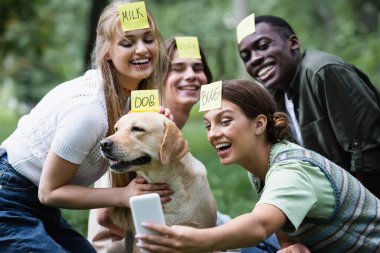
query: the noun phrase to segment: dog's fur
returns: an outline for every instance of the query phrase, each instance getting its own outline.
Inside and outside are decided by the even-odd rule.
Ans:
[[[119,119],[115,126],[116,133],[101,141],[102,155],[110,161],[110,168],[113,172],[120,173],[136,172],[140,176],[144,177],[149,183],[167,183],[174,192],[171,201],[163,204],[164,215],[167,225],[186,225],[199,228],[214,227],[216,222],[216,204],[208,183],[206,168],[201,162],[194,158],[189,151],[187,143],[181,132],[174,123],[161,114],[154,112],[135,113],[131,112]],[[126,227],[126,241],[125,245],[127,249],[120,252],[131,252],[132,248],[128,239],[135,235],[131,214],[128,208],[123,208],[124,212],[114,212],[113,220],[121,222],[125,219],[129,224],[121,224]],[[132,252],[139,252],[136,246]],[[127,217],[120,217],[120,215],[127,215]],[[126,174],[117,174],[122,177]]]

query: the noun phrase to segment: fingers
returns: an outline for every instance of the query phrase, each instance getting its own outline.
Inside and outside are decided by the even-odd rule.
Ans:
[[[203,247],[199,242],[199,234],[197,235],[198,229],[186,226],[174,225],[170,227],[165,225],[161,225],[149,223],[143,223],[142,225],[148,229],[157,233],[153,234],[137,234],[136,237],[139,241],[138,246],[150,252],[173,253],[181,252],[183,253],[198,252],[202,252],[209,251],[208,248]]]
[[[171,113],[169,108],[164,108],[166,107],[159,106],[158,111],[158,112],[162,114],[166,117],[171,120],[173,120],[173,116],[172,113]]]
[[[311,253],[307,247],[301,244],[297,243],[295,244],[293,244],[279,251],[276,252],[278,253]]]
[[[141,241],[140,241],[135,245],[138,247],[142,250],[145,250],[145,252],[156,253],[174,253],[174,251],[171,251],[165,247],[155,244],[147,244]]]
[[[132,182],[133,182],[137,185],[135,185],[136,189],[140,190],[141,191],[155,192],[159,193],[159,191],[165,191],[161,194],[167,194],[166,191],[168,191],[172,192],[169,185],[165,183],[147,183],[147,182],[144,178],[140,177],[136,177]]]
[[[165,194],[164,192],[169,192],[169,195],[172,191],[169,186],[170,185],[164,184],[151,184],[145,183],[147,184],[141,184],[137,186],[136,186],[140,191],[151,192],[156,192],[160,194],[160,192],[163,192]]]
[[[143,177],[137,177],[134,179],[135,183],[143,184],[147,183],[146,179]]]
[[[171,195],[175,192],[171,190],[168,184],[160,183],[150,184],[152,183],[147,183],[145,179],[141,177],[136,177],[131,183],[128,187],[133,188],[133,192],[132,195],[139,195],[151,193],[156,193],[160,195],[161,201],[163,203],[165,203],[171,201]]]
[[[142,225],[148,229],[151,230],[155,231],[158,235],[146,234],[136,234],[135,238],[139,239],[138,240],[137,246],[150,252],[172,252],[167,248],[173,247],[173,240],[170,238],[175,238],[175,234],[170,228],[170,227],[163,225],[159,225],[148,223],[143,223]]]
[[[161,203],[166,203],[171,201],[172,200],[171,195],[173,194],[161,196],[160,195]]]
[[[151,253],[174,253],[179,252],[181,251],[177,251],[170,246],[173,243],[169,241],[171,240],[164,237],[152,236],[143,236],[142,239],[139,239],[136,245],[139,248]]]
[[[136,238],[147,238],[154,239],[154,241],[159,240],[159,242],[162,238],[175,237],[176,235],[175,231],[168,226],[166,225],[162,225],[151,223],[145,223],[145,222],[141,224],[148,229],[157,232],[162,235],[160,236],[151,235],[153,236],[147,235],[136,235]],[[161,236],[165,234],[165,237]],[[140,237],[137,237],[138,236]],[[146,237],[147,236],[149,237]],[[151,237],[153,238],[150,238]]]

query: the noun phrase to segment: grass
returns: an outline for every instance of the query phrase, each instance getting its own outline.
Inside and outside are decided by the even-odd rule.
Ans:
[[[236,165],[222,166],[215,152],[208,142],[202,118],[203,114],[196,111],[199,107],[195,106],[190,118],[183,130],[184,135],[188,142],[192,154],[205,165],[208,171],[208,177],[212,191],[217,201],[218,206],[218,210],[233,217],[246,212],[250,212],[253,208],[255,197],[247,177],[245,170]],[[71,210],[63,209],[63,215],[73,227],[86,237],[87,231],[88,210]],[[17,123],[18,117],[4,111],[0,109],[0,144],[15,128]]]
[[[9,111],[4,109],[0,107],[0,143],[14,130],[17,124],[18,116],[17,116]]]

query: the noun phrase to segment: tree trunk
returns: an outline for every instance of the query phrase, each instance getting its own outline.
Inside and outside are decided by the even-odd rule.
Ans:
[[[84,62],[85,64],[84,69],[86,70],[91,67],[91,55],[95,44],[97,24],[101,13],[103,9],[107,6],[108,2],[107,0],[91,0],[91,9],[89,14],[88,31],[87,41],[84,56]]]

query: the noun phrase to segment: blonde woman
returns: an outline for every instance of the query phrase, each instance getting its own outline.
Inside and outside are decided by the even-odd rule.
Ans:
[[[189,116],[192,106],[199,100],[200,86],[212,81],[212,75],[206,59],[204,51],[200,47],[201,59],[178,58],[175,38],[173,37],[166,40],[165,45],[169,61],[169,68],[164,77],[164,87],[165,99],[164,103],[165,107],[169,108],[173,116],[173,120],[180,129],[184,126]],[[114,223],[111,217],[112,208],[105,208],[103,209],[94,209],[90,211],[88,226],[88,239],[96,249],[98,253],[106,252],[107,248],[111,246],[112,242],[120,240],[124,237],[124,229]],[[131,180],[127,177],[124,183],[120,175],[108,173],[95,183],[95,187],[110,187],[113,181],[115,185],[117,183],[125,185]],[[145,184],[144,178],[137,178],[132,181],[136,194],[152,192],[156,190],[155,185]],[[170,201],[170,197],[161,192],[161,201],[164,202]],[[121,176],[125,177],[126,173]],[[117,181],[114,177],[118,177]]]
[[[96,44],[93,56],[94,69],[89,70],[82,76],[59,85],[52,90],[26,115],[21,118],[15,131],[0,146],[0,252],[95,252],[93,246],[81,235],[72,229],[62,217],[59,208],[76,209],[86,209],[108,207],[129,207],[129,197],[135,192],[134,185],[104,189],[94,189],[88,187],[107,171],[107,164],[100,154],[99,143],[104,137],[113,133],[113,125],[120,116],[125,113],[128,98],[132,90],[155,88],[161,89],[161,72],[165,57],[164,45],[153,17],[148,14],[149,28],[123,32],[120,25],[117,4],[111,4],[104,9],[98,24]],[[154,190],[162,190],[163,194],[171,194],[165,185],[154,185]],[[170,117],[170,111],[161,107],[160,112]]]

